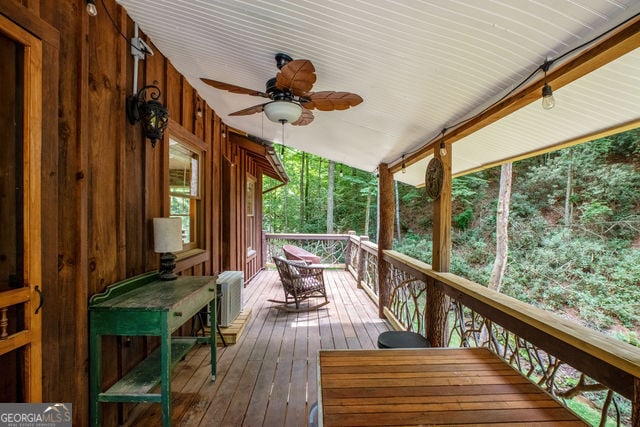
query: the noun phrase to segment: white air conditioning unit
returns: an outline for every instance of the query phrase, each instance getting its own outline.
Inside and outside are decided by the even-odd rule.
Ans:
[[[222,292],[222,297],[219,305],[220,309],[218,315],[219,325],[223,327],[229,327],[243,309],[243,301],[244,276],[242,271],[225,271],[218,275],[217,284]]]

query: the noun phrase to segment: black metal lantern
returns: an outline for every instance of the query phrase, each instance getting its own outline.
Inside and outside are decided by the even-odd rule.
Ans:
[[[154,148],[157,139],[162,139],[165,130],[168,124],[169,113],[166,107],[158,101],[161,95],[160,89],[154,85],[146,85],[137,94],[128,97],[126,106],[127,114],[130,123],[134,124],[141,120],[145,137],[150,139]],[[146,100],[147,90],[149,90],[150,99]]]

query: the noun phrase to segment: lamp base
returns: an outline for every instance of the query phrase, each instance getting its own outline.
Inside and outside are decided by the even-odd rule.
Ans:
[[[167,281],[172,280],[176,280],[178,276],[173,272],[176,266],[176,255],[168,252],[169,253],[162,253],[160,257],[160,270],[159,268],[160,276],[160,280],[165,280]]]

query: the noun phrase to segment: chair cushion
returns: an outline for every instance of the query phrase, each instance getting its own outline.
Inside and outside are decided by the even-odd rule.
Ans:
[[[429,341],[421,335],[417,333],[409,331],[387,331],[382,333],[378,337],[378,348],[422,348],[431,347]]]

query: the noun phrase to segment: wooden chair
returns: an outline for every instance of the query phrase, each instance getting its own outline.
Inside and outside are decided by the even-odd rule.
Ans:
[[[269,301],[282,304],[277,308],[287,311],[292,311],[297,312],[314,310],[329,303],[326,292],[323,272],[323,268],[307,264],[305,261],[287,260],[280,257],[273,257],[282,283],[285,296],[285,301],[269,299]],[[301,307],[300,303],[310,298],[324,298],[324,302],[318,304]],[[290,305],[295,303],[295,308]]]

